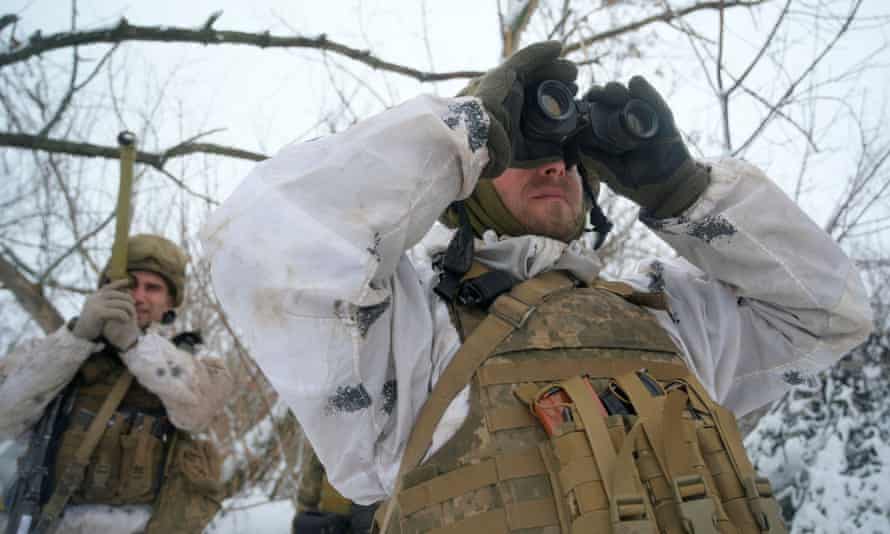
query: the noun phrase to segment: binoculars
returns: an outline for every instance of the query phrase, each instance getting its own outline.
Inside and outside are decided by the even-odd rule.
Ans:
[[[576,86],[556,80],[544,80],[528,88],[525,94],[521,128],[527,139],[562,144],[589,125],[593,134],[594,144],[602,150],[615,155],[619,155],[634,149],[644,142],[656,136],[659,129],[658,115],[651,105],[640,99],[631,99],[619,108],[607,107],[598,103],[575,99]]]

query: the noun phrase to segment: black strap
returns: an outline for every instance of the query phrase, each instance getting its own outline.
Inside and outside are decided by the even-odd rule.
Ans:
[[[452,203],[452,208],[458,213],[459,225],[442,258],[439,265],[442,271],[434,291],[447,302],[453,302],[457,296],[463,276],[468,272],[472,264],[474,255],[474,236],[467,211],[462,200]]]
[[[456,301],[463,305],[487,309],[498,296],[509,291],[517,284],[518,280],[508,273],[503,271],[488,271],[479,276],[460,283]]]
[[[588,180],[587,171],[581,166],[579,166],[581,177],[582,187],[584,191],[591,203],[591,207],[589,212],[590,222],[592,226],[592,230],[598,234],[594,245],[594,250],[598,250],[603,244],[607,236],[613,228],[613,224],[607,217],[598,203],[593,191]]]

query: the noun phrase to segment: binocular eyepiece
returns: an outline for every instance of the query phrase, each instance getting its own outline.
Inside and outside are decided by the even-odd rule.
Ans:
[[[651,139],[657,135],[659,128],[658,115],[651,105],[640,99],[631,99],[619,108],[608,107],[598,103],[575,99],[576,86],[556,80],[545,80],[527,89],[522,116],[522,131],[529,140],[561,143],[590,125],[594,144],[602,150],[616,155],[635,149],[640,143]]]

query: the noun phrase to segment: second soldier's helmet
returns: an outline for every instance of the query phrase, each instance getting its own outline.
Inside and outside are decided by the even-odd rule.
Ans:
[[[163,277],[167,283],[174,301],[174,307],[178,307],[183,303],[185,284],[185,274],[188,258],[183,249],[171,241],[161,236],[149,234],[139,234],[130,237],[128,243],[128,252],[127,271],[146,271],[153,272]],[[106,265],[100,277],[100,287],[108,282],[107,272],[110,265]]]

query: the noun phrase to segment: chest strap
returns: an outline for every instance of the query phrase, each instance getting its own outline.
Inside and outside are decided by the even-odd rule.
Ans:
[[[565,274],[557,271],[549,271],[515,286],[511,291],[496,298],[489,309],[489,314],[464,342],[442,374],[422,408],[409,436],[400,467],[393,498],[381,510],[385,509],[380,522],[380,532],[387,532],[396,499],[401,489],[403,474],[419,465],[430,446],[435,428],[447,408],[460,391],[469,383],[473,375],[498,345],[512,333],[523,326],[534,313],[537,308],[549,295],[575,287],[575,282]]]
[[[125,369],[113,386],[98,412],[91,422],[80,445],[75,453],[73,461],[66,466],[60,480],[56,481],[54,490],[47,503],[43,506],[39,520],[32,532],[39,533],[49,532],[61,515],[67,503],[82,483],[91,456],[103,435],[108,424],[127,392],[133,380],[132,374]]]
[[[540,303],[551,294],[574,287],[574,282],[563,273],[551,271],[516,285],[511,292],[498,297],[490,307],[488,315],[479,326],[464,342],[444,371],[423,407],[409,437],[401,465],[405,470],[412,469],[418,465],[429,448],[435,428],[447,408],[456,396],[470,381],[474,373],[500,343],[513,332],[522,327],[533,314]]]

